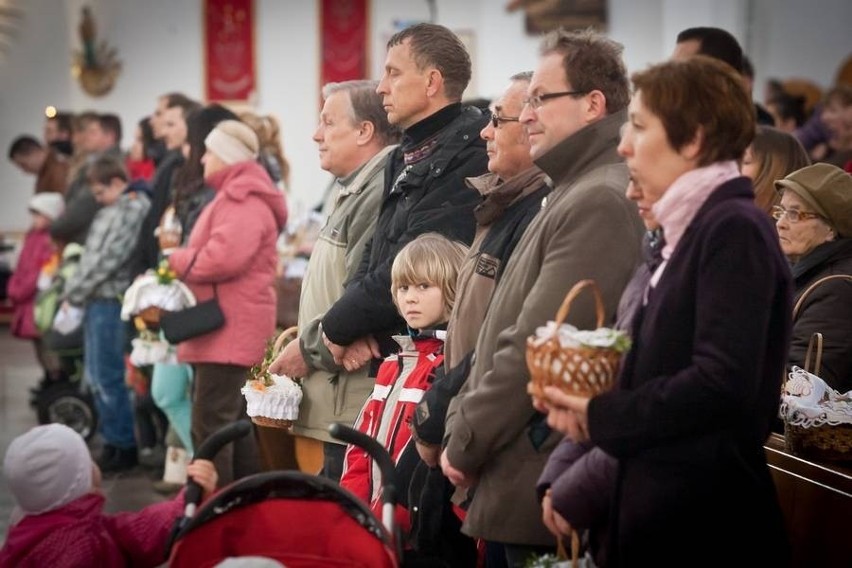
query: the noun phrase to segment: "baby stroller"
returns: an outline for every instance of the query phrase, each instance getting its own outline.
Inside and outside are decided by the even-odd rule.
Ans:
[[[36,299],[35,314],[36,325],[41,333],[46,347],[58,356],[62,379],[54,381],[44,381],[41,388],[34,392],[31,403],[35,408],[39,424],[60,423],[72,428],[88,441],[97,431],[97,413],[92,394],[83,376],[83,330],[81,325],[68,333],[62,333],[53,328],[53,323],[66,282],[77,269],[82,253],[82,247],[74,242],[65,246],[58,266],[47,287],[39,291]]]
[[[34,402],[39,424],[59,423],[70,427],[83,437],[86,441],[90,440],[97,430],[98,416],[93,398],[87,384],[82,378],[79,364],[78,370],[64,379],[48,384],[36,394]]]
[[[330,426],[331,435],[344,442],[355,444],[367,451],[379,466],[383,482],[383,522],[376,518],[366,504],[331,480],[295,471],[277,471],[262,473],[239,480],[224,488],[196,511],[201,492],[197,485],[190,482],[185,494],[186,506],[184,517],[175,524],[168,565],[174,567],[210,567],[229,557],[260,556],[277,560],[289,568],[347,567],[393,568],[399,565],[400,554],[398,529],[394,525],[394,509],[396,501],[396,472],[387,451],[375,440],[341,423]],[[209,438],[197,451],[195,457],[209,459],[224,445],[250,432],[250,424],[245,421],[227,426]]]

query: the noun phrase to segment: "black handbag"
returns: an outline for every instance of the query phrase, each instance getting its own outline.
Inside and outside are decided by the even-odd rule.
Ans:
[[[164,312],[160,319],[160,327],[166,340],[172,344],[177,344],[186,340],[215,331],[224,325],[225,319],[217,298],[214,296],[211,300],[199,303],[192,307],[175,312]]]
[[[212,299],[198,303],[194,306],[175,312],[163,312],[160,318],[159,326],[166,340],[171,344],[177,344],[186,340],[206,334],[221,328],[225,322],[225,318],[218,301],[217,287],[214,283],[213,288],[214,295]],[[197,256],[192,259],[184,275],[184,279],[195,263]]]

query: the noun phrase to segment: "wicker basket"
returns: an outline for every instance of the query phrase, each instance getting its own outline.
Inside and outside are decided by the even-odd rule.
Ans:
[[[838,425],[826,425],[808,428],[791,424],[785,422],[784,427],[785,446],[787,450],[796,456],[825,461],[837,461],[848,462],[852,461],[852,425],[842,424]]]
[[[844,424],[814,426],[809,428],[789,423],[784,419],[784,433],[786,449],[791,453],[803,458],[828,461],[852,462],[852,425]],[[810,338],[803,367],[805,371],[817,376],[820,374],[824,339],[821,333],[815,332]],[[797,319],[807,297],[823,283],[834,280],[847,280],[852,282],[852,275],[837,274],[824,277],[811,284],[800,296],[793,310],[793,321]]]
[[[613,348],[583,347],[576,348],[564,347],[559,342],[558,329],[568,316],[571,304],[581,291],[589,287],[594,294],[598,329],[603,326],[605,311],[599,289],[593,280],[582,280],[573,286],[566,296],[556,315],[556,324],[553,336],[542,343],[540,338],[530,337],[527,341],[526,359],[530,373],[533,393],[538,397],[542,397],[543,388],[547,386],[557,386],[569,395],[593,396],[610,389],[614,383],[619,369],[622,353]]]
[[[250,417],[253,423],[259,426],[270,427],[285,429],[289,429],[293,425],[293,420],[279,419],[261,416]],[[298,328],[294,326],[284,330],[276,339],[273,345],[273,356],[277,356],[289,341],[296,338],[298,333]],[[265,372],[269,365],[265,363],[260,371]]]
[[[293,422],[292,420],[278,419],[261,416],[251,417],[252,422],[259,426],[279,428],[284,429],[288,429],[292,426]]]

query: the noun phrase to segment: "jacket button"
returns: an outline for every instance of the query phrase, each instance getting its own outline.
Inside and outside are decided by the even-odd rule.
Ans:
[[[463,137],[463,140],[467,141],[469,139],[469,135],[465,134]]]
[[[436,174],[440,174],[442,170],[440,169],[442,168],[437,168],[435,171]]]

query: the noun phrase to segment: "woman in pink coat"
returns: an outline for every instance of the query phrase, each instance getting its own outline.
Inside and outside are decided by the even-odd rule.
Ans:
[[[225,324],[216,330],[185,341],[178,346],[178,360],[193,364],[195,371],[192,416],[192,434],[195,447],[221,426],[245,416],[245,402],[239,391],[245,381],[250,367],[262,361],[267,340],[274,335],[276,298],[273,286],[277,264],[276,241],[286,222],[287,213],[283,195],[273,184],[265,170],[256,161],[259,141],[251,128],[239,121],[227,120],[218,124],[205,140],[206,152],[203,158],[205,182],[216,191],[215,199],[202,211],[185,247],[175,250],[169,257],[169,265],[190,288],[200,303],[216,295],[224,315]],[[221,485],[258,470],[257,446],[252,436],[219,451],[215,461]]]

